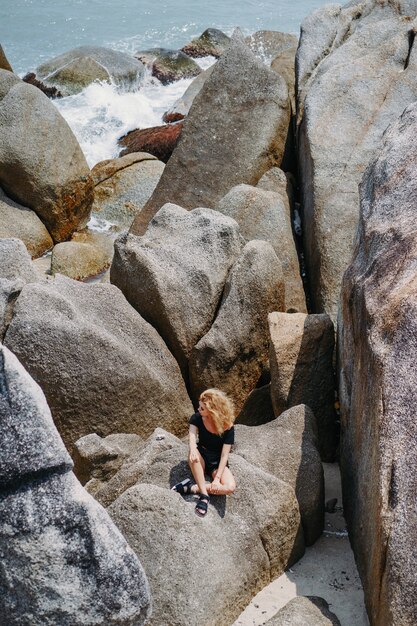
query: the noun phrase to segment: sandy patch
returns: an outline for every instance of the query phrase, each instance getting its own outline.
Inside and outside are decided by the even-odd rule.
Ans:
[[[335,464],[324,464],[326,502],[334,498],[338,499],[334,513],[325,513],[325,532],[315,544],[306,550],[305,556],[291,568],[256,595],[248,606],[232,626],[261,626],[289,601],[296,596],[314,595],[322,597],[329,603],[329,607],[338,617],[342,626],[370,626],[366,613],[362,587],[350,545],[343,515],[339,466]]]

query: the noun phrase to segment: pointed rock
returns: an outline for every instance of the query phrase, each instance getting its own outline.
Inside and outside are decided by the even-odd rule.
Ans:
[[[47,624],[69,624],[79,626],[92,623],[104,626],[142,626],[149,614],[149,589],[145,574],[136,556],[104,510],[80,485],[71,471],[72,462],[54,425],[44,394],[15,357],[6,347],[0,345],[0,444],[2,452],[0,460],[0,551],[1,555],[0,584],[2,591],[0,600],[1,622],[8,625],[21,624],[40,626]]]
[[[227,49],[216,64],[210,76],[194,100],[182,132],[181,138],[169,161],[158,185],[143,211],[136,219],[131,228],[133,234],[142,235],[153,216],[168,201],[189,209],[204,206],[213,208],[219,199],[234,186],[240,183],[255,184],[266,170],[275,165],[280,165],[283,156],[290,115],[288,92],[285,81],[256,58],[245,44],[242,36],[235,35]]]
[[[233,399],[237,413],[241,410],[249,394],[256,386],[268,357],[268,315],[272,310],[285,308],[285,290],[281,264],[270,244],[264,241],[250,241],[246,246],[232,268],[226,282],[222,299],[217,316],[208,333],[202,337],[192,351],[189,365],[191,385],[195,401],[204,389],[212,387],[220,387]]]

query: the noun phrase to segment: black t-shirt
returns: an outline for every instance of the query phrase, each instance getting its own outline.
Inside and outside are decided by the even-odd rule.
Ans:
[[[202,417],[199,412],[197,412],[191,416],[188,423],[194,425],[197,427],[199,435],[199,445],[210,451],[216,452],[220,455],[222,450],[223,444],[234,445],[234,426],[224,431],[222,435],[212,434],[205,426]]]

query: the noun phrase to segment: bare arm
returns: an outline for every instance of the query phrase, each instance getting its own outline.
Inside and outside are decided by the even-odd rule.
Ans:
[[[189,457],[191,462],[197,462],[199,459],[197,451],[197,440],[198,430],[196,426],[190,423],[189,430]]]
[[[213,482],[219,481],[220,482],[223,472],[227,464],[228,459],[230,451],[232,446],[229,444],[223,444],[219,466],[215,477]]]

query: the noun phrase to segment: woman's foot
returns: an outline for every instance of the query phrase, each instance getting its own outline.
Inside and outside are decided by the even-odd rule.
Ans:
[[[199,499],[197,503],[195,508],[195,512],[198,516],[203,517],[207,514],[208,508],[208,504],[210,500],[209,496],[205,494],[200,494]]]
[[[191,479],[187,478],[173,486],[171,490],[175,491],[183,495],[185,495],[193,493],[192,488],[196,486],[191,484]]]

